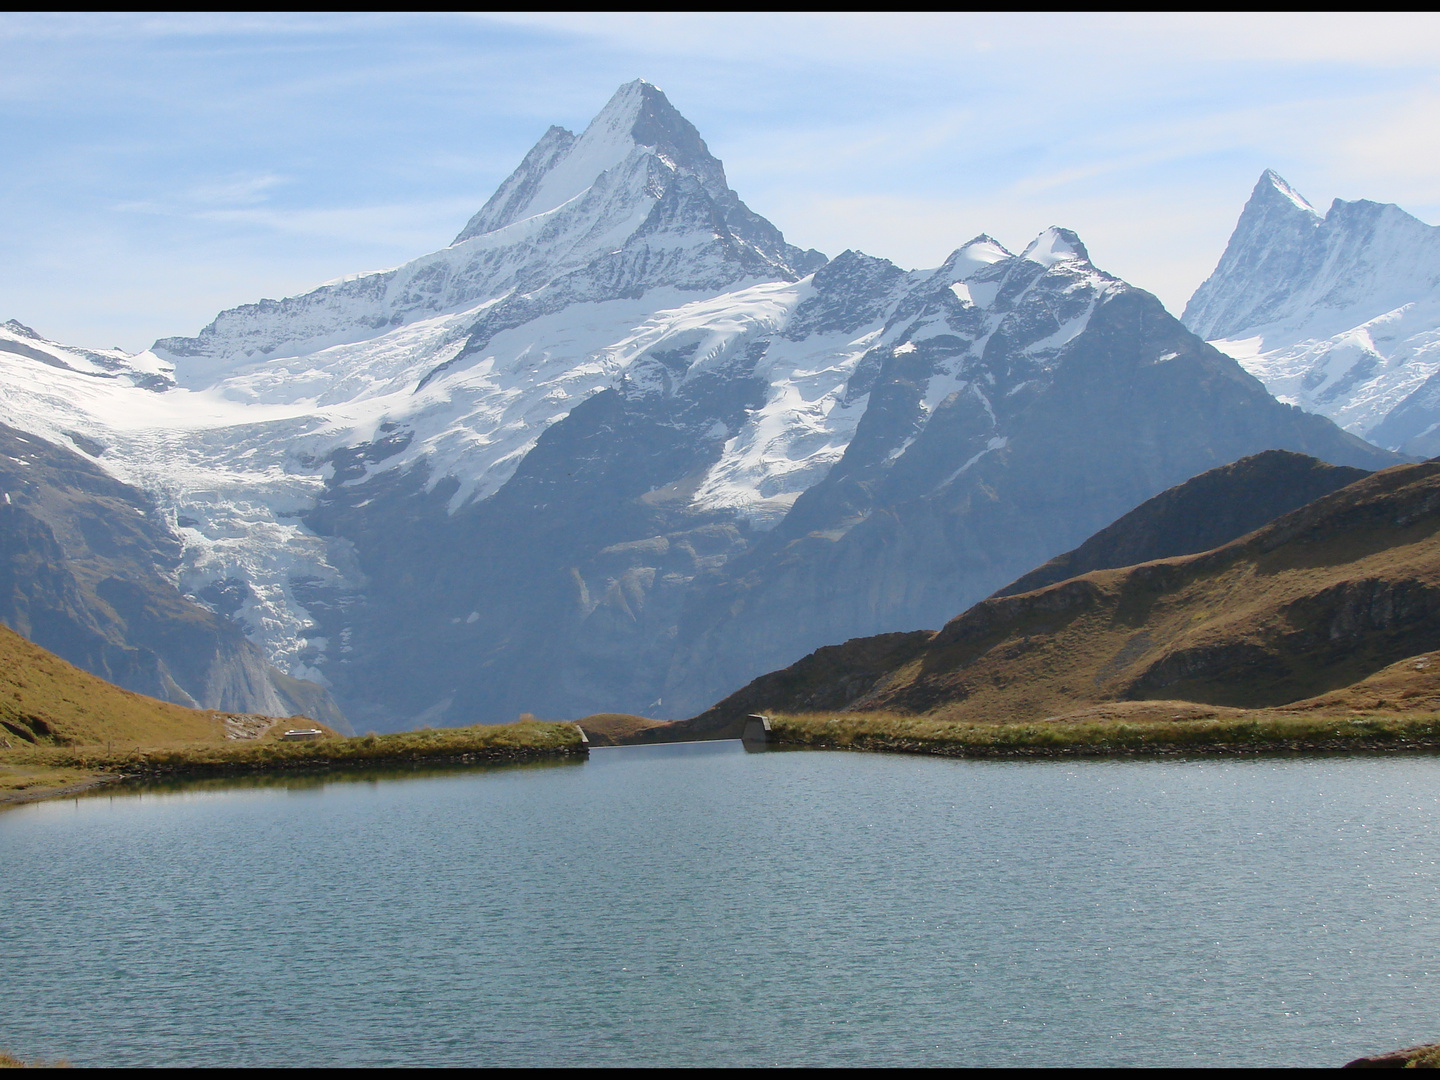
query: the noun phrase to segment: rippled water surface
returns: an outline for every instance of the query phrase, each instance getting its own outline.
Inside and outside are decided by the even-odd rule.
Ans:
[[[1440,1038],[1440,760],[1430,756],[1167,761],[985,762],[838,753],[745,753],[737,743],[597,750],[587,764],[266,787],[214,787],[35,804],[0,813],[0,1049],[89,1065],[1337,1065],[1356,1055]]]

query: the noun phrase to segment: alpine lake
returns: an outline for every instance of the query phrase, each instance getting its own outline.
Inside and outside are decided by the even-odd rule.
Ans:
[[[1440,1039],[1440,759],[1430,754],[994,761],[832,752],[747,751],[738,741],[594,750],[588,761],[554,765],[220,781],[104,791],[0,812],[0,968],[9,1001],[0,1048],[25,1059],[62,1057],[81,1066],[1332,1066],[1360,1055]]]

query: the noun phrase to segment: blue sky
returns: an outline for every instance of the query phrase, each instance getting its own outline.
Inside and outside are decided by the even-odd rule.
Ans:
[[[17,318],[57,341],[140,350],[158,336],[193,333],[225,306],[300,292],[332,277],[396,264],[447,244],[551,122],[579,130],[620,84],[640,75],[661,86],[724,162],[733,188],[796,243],[834,254],[850,246],[912,266],[937,265],[951,249],[983,230],[1015,249],[1052,223],[1077,229],[1098,265],[1156,293],[1176,313],[1217,258],[1260,170],[1272,166],[1323,210],[1334,197],[1395,202],[1430,223],[1440,216],[1440,18],[1408,15],[861,15],[632,15],[214,16],[0,15],[0,126],[7,154],[0,185],[0,319]]]

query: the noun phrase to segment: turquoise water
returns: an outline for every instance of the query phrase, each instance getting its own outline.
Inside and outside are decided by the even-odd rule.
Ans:
[[[589,763],[348,782],[200,788],[29,805],[0,814],[0,1049],[92,1065],[1335,1065],[1361,1054],[1440,1038],[1440,759],[1427,756],[1268,759],[995,762],[834,753],[745,753],[737,743],[595,750]]]

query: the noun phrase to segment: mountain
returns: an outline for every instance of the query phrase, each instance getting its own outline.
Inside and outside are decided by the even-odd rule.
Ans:
[[[71,662],[126,689],[185,706],[284,716],[302,712],[330,723],[344,723],[326,691],[275,669],[234,622],[184,597],[171,579],[180,563],[182,545],[148,495],[113,478],[86,456],[0,423],[0,622]],[[71,439],[98,457],[104,450],[77,432]],[[242,602],[215,585],[209,591],[216,603]]]
[[[998,597],[1027,592],[1095,570],[1117,568],[1175,556],[1192,554],[1216,548],[1320,497],[1365,477],[1365,470],[1327,464],[1309,456],[1272,449],[1201,474],[1142,503],[1073,550],[1052,559],[993,594]]]
[[[1034,591],[1097,570],[1113,569],[1214,549],[1264,526],[1276,518],[1369,475],[1365,470],[1326,464],[1310,456],[1272,449],[1205,472],[1152,497],[1099,531],[1075,549],[1055,557],[993,593],[990,600]],[[694,717],[656,729],[631,733],[627,741],[736,737],[748,714],[767,711],[798,712],[843,708],[868,693],[876,683],[923,652],[935,631],[918,630],[858,638],[820,648],[788,668],[761,676]]]
[[[788,246],[778,229],[750,210],[727,185],[723,168],[694,129],[656,87],[638,79],[621,87],[580,136],[553,126],[447,248],[389,271],[355,276],[279,302],[267,300],[223,312],[194,338],[165,338],[154,344],[154,354],[176,363],[183,384],[199,387],[256,359],[315,353],[335,344],[368,340],[389,329],[449,312],[471,313],[458,347],[446,349],[445,366],[465,363],[501,332],[573,305],[637,297],[661,287],[716,293],[743,280],[795,280],[827,261],[821,254]]]
[[[1314,699],[1318,705],[1349,701],[1347,687],[1368,694],[1366,707],[1394,707],[1414,677],[1398,678],[1392,666],[1440,647],[1440,462],[1392,467],[1354,482],[1215,550],[1116,569],[1097,570],[1026,593],[992,597],[963,612],[937,633],[857,640],[819,652],[784,671],[771,673],[684,727],[719,729],[746,711],[878,712],[976,723],[1027,722],[1073,713],[1107,702],[1163,700],[1246,708],[1277,706]],[[1430,678],[1418,708],[1430,708],[1438,686]],[[845,686],[844,677],[861,670],[867,678]]]
[[[1378,469],[1398,459],[1275,399],[1237,364],[1190,334],[1149,294],[1097,269],[1074,233],[1052,227],[1018,255],[982,234],[933,270],[911,271],[853,250],[827,260],[795,247],[729,190],[721,163],[655,86],[624,85],[580,136],[552,127],[449,247],[397,268],[226,311],[193,338],[165,338],[140,356],[113,358],[137,374],[111,378],[7,349],[7,340],[55,356],[66,350],[0,327],[0,419],[57,444],[103,447],[95,463],[153,499],[183,545],[173,576],[183,593],[235,621],[278,669],[323,684],[361,729],[610,713],[680,717],[829,640],[935,624],[1192,474],[1274,447],[1312,454],[1335,464]]]
[[[1330,418],[1345,429],[1381,445],[1414,456],[1431,456],[1440,451],[1440,381],[1432,381],[1440,366],[1440,228],[1427,225],[1393,205],[1336,199],[1323,217],[1279,175],[1267,170],[1260,178],[1212,275],[1195,291],[1182,316],[1187,327],[1239,361],[1280,399]]]

